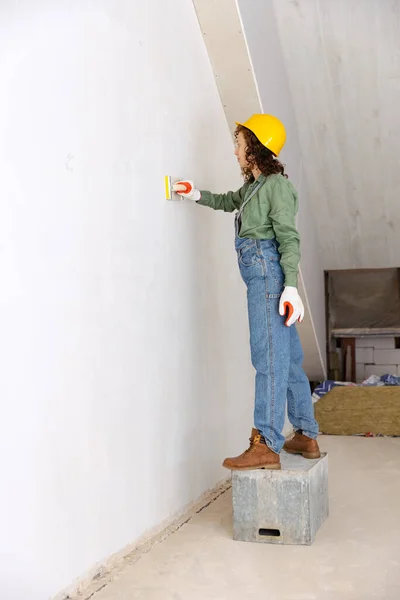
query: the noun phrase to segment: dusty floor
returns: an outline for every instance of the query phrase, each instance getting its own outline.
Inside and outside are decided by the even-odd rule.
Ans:
[[[255,598],[266,600],[367,600],[371,599],[400,600],[400,439],[333,438],[322,436],[320,440],[321,449],[329,452],[330,474],[330,516],[318,533],[316,541],[312,547],[300,547],[242,543],[232,541],[230,491],[226,493],[165,541],[157,545],[133,565],[129,565],[108,585],[93,596],[93,600],[240,600]]]

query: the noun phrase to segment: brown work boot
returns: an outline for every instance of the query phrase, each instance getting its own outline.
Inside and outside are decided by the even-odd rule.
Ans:
[[[279,455],[272,451],[266,444],[264,439],[260,434],[257,429],[253,428],[250,440],[250,446],[244,453],[237,457],[225,459],[223,466],[228,469],[233,470],[273,469],[281,469],[280,459]]]
[[[312,439],[297,431],[294,436],[291,440],[285,442],[283,449],[287,452],[293,454],[300,454],[304,457],[310,459],[315,459],[320,458],[321,454],[319,448],[317,440]]]

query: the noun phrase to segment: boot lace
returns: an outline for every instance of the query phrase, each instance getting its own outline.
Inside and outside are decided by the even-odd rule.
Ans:
[[[249,438],[250,445],[248,449],[245,450],[244,454],[248,454],[254,451],[261,439],[261,435],[259,434],[257,434],[253,437],[255,438]]]

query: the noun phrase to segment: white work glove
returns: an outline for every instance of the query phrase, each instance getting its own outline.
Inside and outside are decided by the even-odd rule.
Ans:
[[[189,180],[185,180],[183,181],[179,181],[173,184],[172,188],[174,192],[190,200],[196,201],[200,200],[201,196],[200,191],[195,188],[193,182]]]
[[[284,317],[288,308],[288,315],[285,324],[289,327],[297,321],[302,322],[304,317],[304,306],[296,287],[286,286],[280,298],[279,309],[279,314]]]

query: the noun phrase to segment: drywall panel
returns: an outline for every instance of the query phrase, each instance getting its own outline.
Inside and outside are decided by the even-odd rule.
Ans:
[[[399,267],[400,241],[396,226],[400,218],[398,195],[400,180],[400,120],[397,113],[400,100],[400,1],[375,0],[274,0],[274,5],[299,133],[310,203],[314,213],[323,267],[329,269]]]
[[[246,120],[250,114],[259,112],[260,106],[256,82],[252,71],[239,13],[237,9],[236,0],[193,0],[209,56],[229,127],[232,133],[236,127],[235,122]]]
[[[43,600],[51,597],[87,570],[180,510],[228,474],[220,465],[225,456],[244,450],[252,423],[254,374],[249,358],[245,292],[234,260],[232,216],[220,215],[187,202],[167,203],[164,198],[163,175],[191,176],[199,186],[220,191],[240,186],[232,142],[193,5],[183,0],[146,2],[73,0],[3,2],[0,6],[0,277],[0,347],[2,408],[0,446],[2,469],[0,566],[1,596],[6,600]]]

